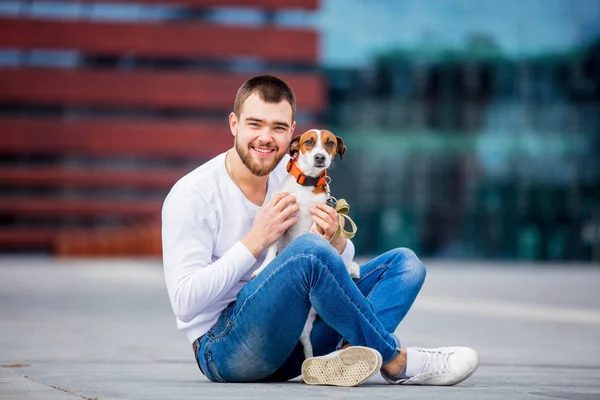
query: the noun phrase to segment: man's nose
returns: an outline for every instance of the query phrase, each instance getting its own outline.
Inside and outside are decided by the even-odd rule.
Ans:
[[[261,130],[259,136],[259,140],[263,142],[269,142],[272,140],[273,136],[269,128],[265,128]]]

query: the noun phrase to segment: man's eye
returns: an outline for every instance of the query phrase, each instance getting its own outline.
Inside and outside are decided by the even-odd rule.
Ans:
[[[311,139],[309,139],[305,141],[305,144],[309,146],[313,146],[314,144],[313,140]]]

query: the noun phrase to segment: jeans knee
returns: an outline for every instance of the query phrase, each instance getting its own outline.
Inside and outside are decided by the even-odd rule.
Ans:
[[[343,268],[345,268],[340,256],[335,249],[331,246],[327,240],[313,233],[308,233],[300,236],[292,242],[296,246],[297,254],[301,254],[312,258],[316,261],[318,261],[329,266],[335,267],[338,263]]]
[[[398,248],[391,250],[394,254],[395,266],[399,268],[403,273],[405,280],[410,280],[412,285],[421,287],[425,281],[426,275],[426,269],[423,263],[411,249],[405,248]]]
[[[335,251],[331,245],[323,238],[313,233],[309,233],[299,236],[295,241],[295,243],[303,254],[310,255],[320,259],[323,259],[331,256]]]

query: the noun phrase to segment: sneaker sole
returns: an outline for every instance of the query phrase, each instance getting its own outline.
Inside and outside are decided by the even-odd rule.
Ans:
[[[382,367],[382,358],[379,352],[370,348],[358,346],[350,347],[331,357],[317,357],[306,359],[302,365],[302,377],[305,383],[312,385],[328,385],[349,387],[359,385],[375,374]]]

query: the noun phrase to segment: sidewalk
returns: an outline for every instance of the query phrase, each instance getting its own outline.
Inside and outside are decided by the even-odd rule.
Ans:
[[[5,258],[0,259],[0,399],[232,399],[269,398],[290,400],[307,398],[432,399],[600,399],[600,268],[559,265],[533,267],[483,263],[461,264],[428,262],[428,277],[422,293],[397,333],[406,346],[468,345],[479,350],[481,365],[475,376],[454,388],[388,386],[379,376],[356,388],[313,387],[295,382],[276,384],[218,384],[208,382],[197,369],[190,345],[176,329],[169,305],[160,264],[156,261],[105,260],[91,261],[62,261],[46,258]]]

